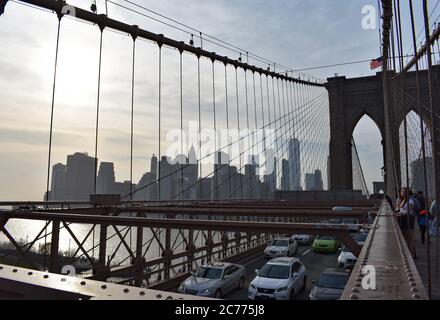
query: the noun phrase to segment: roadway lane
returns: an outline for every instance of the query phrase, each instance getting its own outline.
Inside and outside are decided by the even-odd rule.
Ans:
[[[307,299],[312,286],[312,281],[318,279],[321,272],[327,268],[337,268],[337,258],[339,253],[332,254],[314,253],[311,248],[311,244],[306,246],[298,246],[298,251],[295,257],[298,257],[306,267],[307,283],[306,290],[296,295],[295,300],[303,300]],[[253,260],[249,261],[244,264],[246,268],[246,280],[244,289],[233,291],[224,298],[228,300],[248,300],[248,296],[247,296],[249,284],[255,278],[255,269],[260,269],[269,259],[265,258],[262,252],[262,254],[255,256]]]

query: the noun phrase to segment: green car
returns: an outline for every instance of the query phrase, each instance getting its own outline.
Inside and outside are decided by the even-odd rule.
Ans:
[[[336,253],[338,249],[340,246],[340,239],[339,241],[336,237],[329,235],[318,235],[315,239],[313,243],[313,251],[315,252],[332,253]]]

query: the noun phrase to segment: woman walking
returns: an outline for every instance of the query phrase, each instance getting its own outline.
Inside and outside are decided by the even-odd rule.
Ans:
[[[415,260],[417,258],[414,240],[415,211],[415,206],[414,199],[410,195],[408,188],[402,188],[400,191],[399,198],[397,199],[396,210],[396,216],[401,230],[409,249],[412,256]]]

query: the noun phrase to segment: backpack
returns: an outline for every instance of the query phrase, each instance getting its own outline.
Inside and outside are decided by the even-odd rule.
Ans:
[[[419,200],[415,197],[412,197],[413,203],[414,201],[415,212],[418,213],[419,213],[421,209],[421,205]]]

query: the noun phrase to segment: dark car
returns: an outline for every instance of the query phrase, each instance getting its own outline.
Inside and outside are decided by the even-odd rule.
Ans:
[[[314,285],[310,292],[309,299],[312,300],[337,300],[341,297],[343,290],[344,290],[349,278],[349,273],[344,271],[340,271],[334,268],[330,268],[321,273],[319,280],[313,283]]]

